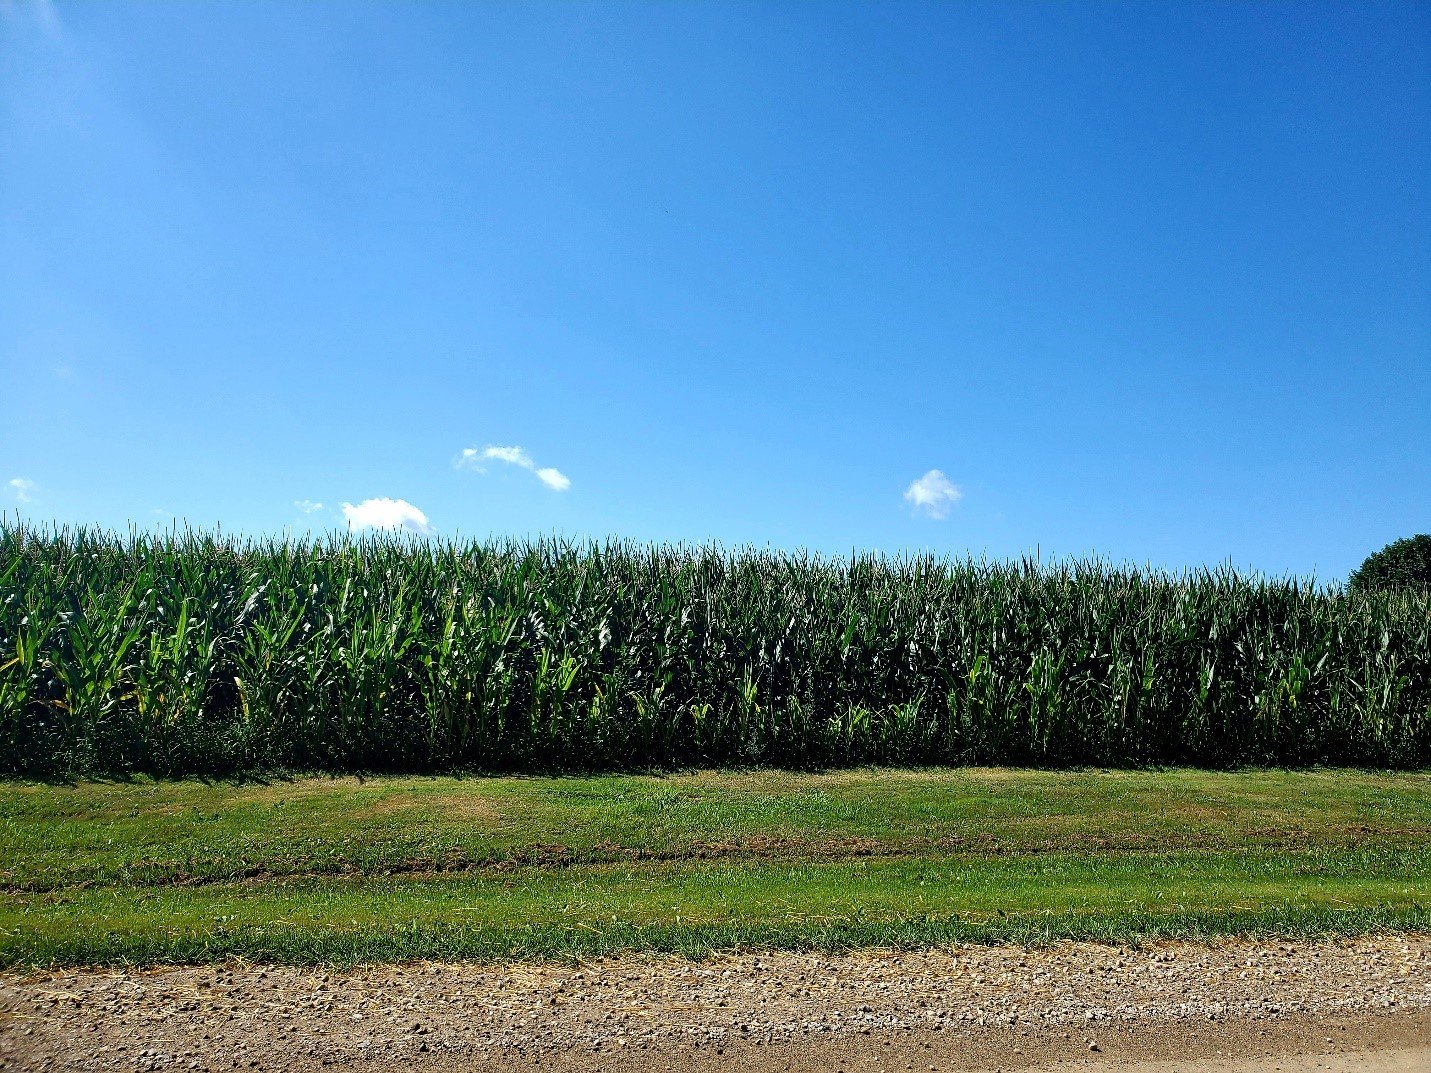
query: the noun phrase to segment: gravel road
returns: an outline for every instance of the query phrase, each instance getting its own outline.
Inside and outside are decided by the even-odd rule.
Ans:
[[[415,964],[337,971],[237,964],[130,971],[70,971],[0,976],[0,1066],[17,1070],[365,1070],[657,1070],[732,1069],[886,1071],[1013,1068],[1158,1070],[1339,1069],[1373,1071],[1431,1068],[1431,936],[1398,936],[1339,942],[1168,944],[1137,948],[1065,943],[1044,948],[970,947],[924,952],[875,951],[840,956],[764,952],[693,963],[669,957],[632,956],[589,963]]]

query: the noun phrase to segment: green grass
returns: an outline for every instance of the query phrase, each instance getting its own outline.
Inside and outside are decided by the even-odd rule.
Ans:
[[[814,775],[764,771],[655,777],[308,779],[268,783],[133,782],[56,785],[0,782],[0,964],[190,961],[233,956],[288,962],[344,962],[422,957],[581,956],[634,948],[699,954],[739,945],[823,948],[1080,937],[1127,940],[1173,935],[1353,933],[1373,929],[1431,929],[1431,776],[1423,773],[906,771],[869,769]]]

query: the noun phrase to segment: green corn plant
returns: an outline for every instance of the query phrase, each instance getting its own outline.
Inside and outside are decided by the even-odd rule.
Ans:
[[[187,531],[152,535],[0,525],[0,769],[31,773],[213,773],[275,767],[353,770],[543,769],[738,763],[850,764],[879,759],[941,763],[1333,763],[1419,765],[1431,756],[1431,616],[1424,593],[1353,593],[1305,582],[1242,576],[1225,569],[1172,574],[1095,562],[991,562],[866,555],[837,560],[803,553],[561,541],[243,540]]]

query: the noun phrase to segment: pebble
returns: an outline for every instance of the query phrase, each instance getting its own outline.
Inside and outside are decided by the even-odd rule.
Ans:
[[[208,1071],[344,1064],[376,1055],[438,1054],[458,1064],[463,1056],[502,1055],[540,1064],[542,1056],[579,1048],[597,1054],[655,1046],[712,1047],[718,1055],[727,1041],[758,1041],[762,1046],[800,1039],[869,1037],[875,1046],[902,1033],[1001,1025],[1008,1031],[1078,1032],[1092,1022],[1270,1020],[1285,1016],[1354,1012],[1372,1008],[1431,1009],[1431,936],[1384,936],[1352,940],[1271,944],[1229,940],[1214,944],[1162,943],[1140,949],[1066,942],[1036,949],[992,946],[919,951],[869,951],[840,955],[768,952],[724,956],[701,962],[641,953],[589,963],[437,964],[375,966],[343,971],[239,964],[118,971],[67,970],[28,975],[0,972],[0,1024],[24,1025],[22,1032],[0,1033],[0,1068],[29,1072],[115,1069],[118,1055],[131,1069]]]

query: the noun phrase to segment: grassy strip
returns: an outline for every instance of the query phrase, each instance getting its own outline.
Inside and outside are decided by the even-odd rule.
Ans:
[[[29,963],[197,960],[233,955],[294,962],[421,957],[578,954],[626,948],[701,953],[740,942],[805,947],[905,944],[1019,936],[1136,938],[1147,935],[1238,931],[1253,924],[1271,930],[1356,931],[1374,922],[1402,927],[1431,927],[1431,851],[1423,850],[999,856],[740,865],[619,865],[520,869],[506,875],[297,879],[156,888],[82,888],[37,895],[8,895],[0,903],[0,963]]]
[[[825,922],[688,924],[612,922],[597,930],[545,924],[498,931],[469,926],[433,924],[400,928],[333,927],[317,931],[276,924],[198,933],[176,932],[81,934],[54,932],[30,935],[0,947],[0,967],[41,969],[65,966],[133,966],[210,963],[236,958],[253,962],[337,967],[422,960],[442,961],[532,959],[575,960],[640,952],[700,958],[747,948],[834,952],[858,949],[914,949],[959,944],[1044,944],[1064,940],[1136,945],[1165,940],[1211,941],[1232,936],[1320,939],[1398,932],[1431,932],[1431,908],[1338,909],[1290,907],[1259,911],[1200,911],[1140,916],[1128,914],[1004,918],[982,921],[956,918],[849,919]]]
[[[299,780],[245,785],[138,782],[76,785],[0,784],[0,965],[42,965],[201,961],[229,957],[297,963],[344,963],[419,958],[578,957],[632,949],[702,955],[740,945],[824,949],[1071,938],[1119,941],[1234,934],[1339,935],[1386,929],[1431,930],[1431,776],[1322,772],[1063,772],[915,771],[703,773],[665,778]]]
[[[1303,772],[1049,772],[996,769],[901,771],[701,773],[669,777],[300,779],[246,784],[141,781],[61,786],[9,783],[0,792],[0,889],[41,891],[79,884],[164,884],[260,877],[450,871],[538,863],[568,865],[651,859],[812,860],[941,853],[1142,852],[1165,848],[1213,850],[1422,845],[1431,829],[1431,776],[1425,773]]]

